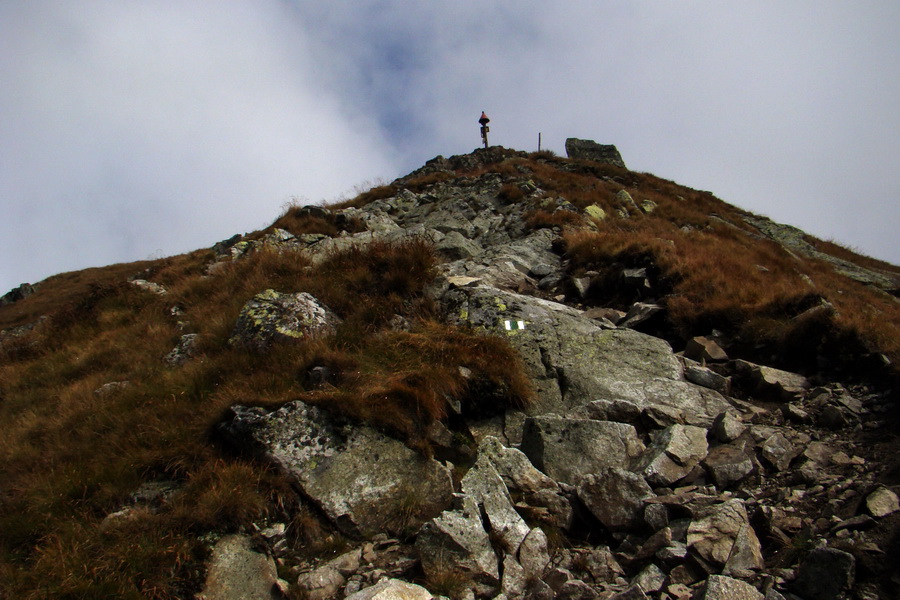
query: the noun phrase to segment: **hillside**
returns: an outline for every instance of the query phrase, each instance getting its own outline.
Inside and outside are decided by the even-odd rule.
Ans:
[[[14,598],[341,598],[387,588],[385,593],[516,598],[892,598],[900,587],[889,565],[900,563],[900,473],[896,393],[900,361],[900,269],[727,204],[713,195],[626,168],[617,153],[585,143],[567,158],[494,147],[451,158],[436,157],[411,174],[333,206],[291,206],[268,227],[185,255],[57,275],[0,302],[0,461],[0,596]],[[399,590],[399,579],[425,587]]]

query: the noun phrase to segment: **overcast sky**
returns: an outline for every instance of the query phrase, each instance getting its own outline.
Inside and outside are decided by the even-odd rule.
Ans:
[[[0,13],[0,292],[64,271],[186,252],[271,223],[287,202],[333,200],[367,181],[389,180],[413,170],[434,156],[466,153],[480,145],[477,120],[483,109],[491,118],[491,144],[534,151],[540,131],[544,146],[563,155],[566,136],[616,144],[629,167],[710,191],[726,201],[899,264],[900,136],[900,4],[894,0],[681,1],[433,1],[367,0],[325,2],[300,0],[3,0]]]

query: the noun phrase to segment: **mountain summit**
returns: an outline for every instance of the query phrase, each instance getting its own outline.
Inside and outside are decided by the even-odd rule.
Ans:
[[[269,227],[182,256],[62,274],[9,293],[0,307],[0,460],[0,589],[5,597],[252,598],[346,598],[667,599],[892,598],[899,590],[891,565],[900,561],[896,397],[900,359],[900,270],[673,182],[628,170],[615,147],[572,138],[565,144],[570,158],[491,147],[448,158],[438,156],[408,175],[333,206],[291,206]]]

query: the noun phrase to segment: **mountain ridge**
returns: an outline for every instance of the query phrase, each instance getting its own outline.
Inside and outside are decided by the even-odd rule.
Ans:
[[[715,196],[610,163],[492,147],[461,156],[435,157],[418,170],[335,206],[290,206],[271,226],[182,256],[53,276],[27,297],[0,307],[1,411],[14,425],[0,449],[11,469],[0,484],[6,514],[0,584],[27,597],[42,576],[61,594],[108,588],[133,597],[188,597],[206,587],[217,567],[204,561],[222,539],[279,523],[288,531],[259,542],[281,563],[276,576],[292,580],[286,594],[351,595],[347,581],[326,593],[312,585],[311,573],[366,585],[378,578],[361,566],[336,576],[319,562],[329,543],[350,546],[383,530],[401,540],[391,571],[455,596],[468,588],[481,597],[624,593],[652,564],[666,583],[643,585],[641,594],[673,598],[680,592],[710,595],[719,584],[805,593],[803,551],[784,552],[813,538],[853,558],[863,585],[884,594],[893,585],[860,548],[868,544],[896,556],[896,515],[879,516],[883,537],[865,538],[854,525],[831,529],[858,516],[858,501],[898,483],[888,437],[900,349],[899,268],[862,257],[724,203]],[[428,460],[430,476],[450,482],[463,507],[418,505],[407,485],[375,500],[341,488],[361,474],[328,465],[334,453],[349,452],[363,423],[374,430],[362,436],[406,466]],[[688,505],[697,514],[687,538],[647,516],[611,517],[596,503],[595,488],[614,483],[614,495],[631,488],[674,520]],[[556,427],[625,445],[630,461],[584,466],[604,478],[587,479],[564,449],[547,447]],[[451,528],[466,522],[472,509],[490,515],[477,558],[460,552],[461,571],[436,564],[433,544],[448,543]],[[722,543],[697,529],[726,515],[749,540],[741,566],[707,547]],[[298,427],[323,431],[321,454],[298,461],[271,437],[299,415]],[[805,473],[808,504],[757,500],[792,485],[791,464]],[[681,561],[641,555],[649,530],[688,552]],[[534,565],[552,554],[567,560],[568,587]],[[578,562],[602,555],[612,571],[582,576]],[[150,501],[128,500],[144,485],[169,486]],[[344,485],[306,479],[310,463]],[[140,556],[145,561],[122,577],[113,566]],[[802,449],[813,442],[830,447],[825,461]],[[801,528],[784,522],[786,509],[802,511]],[[328,328],[309,328],[314,315],[327,315]],[[548,481],[533,489],[515,478],[521,476]],[[515,464],[521,475],[490,479]],[[95,454],[120,456],[99,467]],[[794,569],[799,589],[778,568]],[[856,495],[824,502],[850,488]],[[54,464],[70,474],[53,477]]]

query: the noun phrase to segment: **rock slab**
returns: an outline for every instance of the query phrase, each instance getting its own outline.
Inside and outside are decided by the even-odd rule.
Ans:
[[[335,525],[352,537],[367,537],[383,531],[399,532],[418,526],[448,506],[452,495],[452,483],[449,469],[435,460],[423,457],[400,442],[366,426],[343,423],[323,410],[299,401],[294,401],[273,412],[238,406],[232,408],[233,418],[220,426],[220,431],[236,445],[251,448],[276,465],[297,483],[305,495],[320,507]]]

